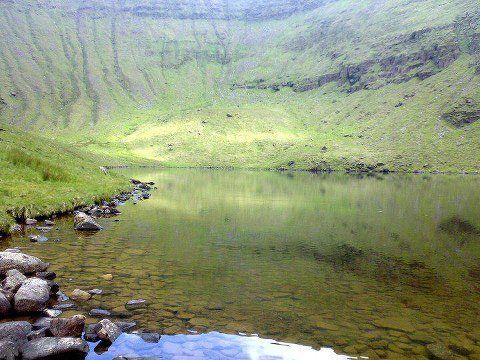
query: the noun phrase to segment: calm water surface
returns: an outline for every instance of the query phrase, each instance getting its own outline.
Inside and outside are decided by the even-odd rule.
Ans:
[[[56,221],[60,229],[47,233],[50,242],[31,244],[23,234],[7,240],[3,247],[22,246],[29,253],[51,262],[51,270],[56,271],[61,288],[68,295],[75,288],[100,288],[105,292],[63,314],[86,313],[94,307],[110,310],[113,318],[137,321],[137,331],[164,333],[159,342],[145,342],[139,336],[125,334],[109,349],[93,349],[88,358],[110,358],[119,354],[198,358],[261,358],[270,357],[330,359],[345,355],[395,359],[428,358],[433,353],[480,360],[480,181],[479,177],[403,175],[372,177],[263,172],[187,170],[129,170],[126,175],[157,183],[151,199],[121,207],[122,216],[99,220],[106,229],[91,236],[74,232],[71,218]],[[124,306],[127,301],[140,298],[148,300],[148,307],[128,311]],[[113,281],[104,280],[100,275],[113,273]]]

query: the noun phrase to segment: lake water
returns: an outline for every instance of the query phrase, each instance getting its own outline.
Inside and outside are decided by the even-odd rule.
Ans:
[[[360,356],[395,359],[426,359],[433,356],[480,359],[480,178],[472,176],[389,175],[372,177],[329,174],[191,170],[151,170],[125,171],[128,176],[157,183],[151,199],[120,207],[122,216],[98,220],[106,229],[92,235],[75,233],[71,217],[57,220],[58,229],[45,234],[51,241],[33,244],[25,237],[35,229],[6,240],[2,247],[23,246],[26,252],[50,262],[66,295],[76,288],[88,289],[99,288],[104,292],[63,315],[87,313],[94,308],[110,310],[112,319],[137,321],[137,331],[163,333],[158,342],[126,334],[108,349],[91,347],[90,359],[109,358],[118,355],[162,356],[166,358],[330,359]],[[145,299],[149,303],[143,309],[127,310],[124,303],[132,299]],[[104,280],[102,274],[113,273],[113,280]]]

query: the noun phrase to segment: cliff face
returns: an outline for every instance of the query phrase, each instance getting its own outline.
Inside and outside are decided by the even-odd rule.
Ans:
[[[462,56],[470,58],[468,66],[480,73],[480,9],[476,0],[450,0],[440,6],[436,0],[369,0],[365,1],[311,0],[205,0],[201,1],[133,0],[39,0],[34,2],[23,0],[1,0],[0,7],[0,115],[2,121],[28,128],[40,128],[47,130],[93,128],[115,109],[127,109],[140,106],[186,107],[221,99],[236,97],[235,92],[255,89],[273,92],[292,87],[293,94],[312,91],[333,83],[341,92],[352,93],[417,80],[422,81],[445,70]]]

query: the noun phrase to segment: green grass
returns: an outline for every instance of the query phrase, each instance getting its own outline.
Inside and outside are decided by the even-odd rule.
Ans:
[[[118,192],[129,188],[128,180],[110,170],[106,176],[98,167],[111,159],[92,155],[79,149],[74,148],[8,127],[1,127],[5,130],[0,132],[0,168],[2,169],[0,177],[0,233],[8,233],[15,219],[23,219],[27,217],[41,217],[70,211],[79,206],[93,203],[110,197]]]
[[[380,2],[372,0],[342,0],[323,2],[315,9],[293,12],[290,16],[253,21],[240,16],[249,2],[217,1],[224,17],[189,18],[187,5],[180,14],[167,10],[169,16],[139,16],[126,8],[116,13],[113,0],[101,2],[108,7],[105,11],[93,0],[86,1],[96,10],[76,12],[78,1],[53,1],[51,8],[22,1],[0,4],[0,96],[0,122],[32,132],[38,132],[58,142],[82,148],[115,164],[126,163],[158,162],[167,166],[318,169],[345,169],[364,164],[401,171],[480,171],[479,143],[480,121],[461,128],[455,128],[441,119],[443,114],[463,107],[470,100],[474,109],[480,109],[480,74],[474,72],[480,63],[475,34],[480,33],[480,8],[476,0],[389,0]],[[20,166],[25,160],[35,167],[52,169],[52,174],[38,172],[40,177],[62,177],[62,166],[54,159],[46,166],[15,148],[8,156]],[[306,84],[324,75],[342,73],[338,80],[310,91],[296,92],[281,83]],[[352,86],[347,71],[358,66],[368,68]],[[236,89],[233,84],[264,84],[267,89]],[[191,1],[191,9],[209,14],[208,5]],[[166,5],[164,0],[140,1],[135,5]],[[420,82],[417,75],[431,71],[432,76]],[[444,45],[456,48],[443,54],[437,50]],[[456,61],[449,61],[449,54],[459,51]],[[260,5],[270,6],[278,3],[262,0]],[[280,86],[278,93],[268,89],[272,85]]]

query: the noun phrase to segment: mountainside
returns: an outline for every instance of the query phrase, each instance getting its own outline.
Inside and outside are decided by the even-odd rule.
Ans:
[[[88,0],[48,1],[0,0],[0,122],[40,132],[62,141],[82,145],[93,151],[112,154],[127,152],[173,165],[319,169],[374,167],[378,169],[476,171],[480,169],[480,47],[480,6],[477,0],[257,0],[168,1],[164,0]]]

